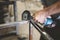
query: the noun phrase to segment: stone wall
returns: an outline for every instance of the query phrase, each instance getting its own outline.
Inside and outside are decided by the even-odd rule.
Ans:
[[[17,21],[21,21],[22,17],[22,14],[24,10],[29,10],[33,16],[33,12],[34,13],[39,10],[43,9],[43,4],[42,6],[41,1],[37,0],[39,1],[33,0],[29,0],[25,1],[27,0],[23,1],[25,0],[21,1],[21,0],[16,2],[18,3],[16,4],[17,6],[16,10],[17,8],[17,13],[18,17],[17,15]],[[20,33],[20,34],[17,35],[20,35],[21,38],[21,34],[22,33],[23,33],[22,36],[24,34],[26,37],[28,34],[29,36],[28,31],[29,33],[29,25],[26,24],[24,27],[24,23],[22,26],[23,27],[18,28],[20,27],[16,28],[19,29],[18,32],[19,33]],[[33,36],[32,40],[39,40],[40,39],[40,35],[38,31],[33,27],[32,28],[32,38]],[[24,32],[27,30],[28,30],[27,32]],[[24,30],[24,29],[27,29],[25,31]],[[25,34],[27,34],[26,36]]]

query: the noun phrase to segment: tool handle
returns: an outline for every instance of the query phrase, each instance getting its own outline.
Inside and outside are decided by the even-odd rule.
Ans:
[[[35,23],[31,18],[30,22],[39,32],[44,38],[44,39],[49,40],[54,40],[51,36],[44,31],[43,32],[44,29],[39,27],[39,26],[40,25],[36,24]]]

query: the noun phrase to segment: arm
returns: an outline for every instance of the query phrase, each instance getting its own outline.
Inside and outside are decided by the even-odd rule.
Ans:
[[[44,9],[48,12],[47,15],[52,15],[60,12],[60,1],[58,1],[58,2],[54,4],[49,7],[48,7]]]
[[[58,2],[42,10],[40,10],[33,14],[34,20],[40,22],[40,23],[44,23],[45,19],[50,15],[52,15],[60,12],[60,1],[58,1]]]

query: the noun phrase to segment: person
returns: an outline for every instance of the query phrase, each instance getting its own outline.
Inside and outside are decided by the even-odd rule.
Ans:
[[[51,0],[56,2],[54,3],[53,3],[49,6],[49,4],[47,2],[48,6],[49,7],[45,7],[43,10],[40,10],[33,14],[33,19],[38,22],[43,23],[44,23],[46,18],[51,15],[58,14],[59,13],[60,15],[60,0],[55,0],[57,1],[53,0]],[[60,26],[59,28],[60,24],[59,26],[60,23],[57,23],[57,26],[53,28],[48,28],[44,27],[45,31],[53,38],[55,39],[53,40],[60,40]],[[46,40],[41,36],[40,40]],[[47,5],[46,4],[44,4],[45,6]],[[45,1],[46,0],[44,0],[44,1]],[[49,1],[50,0],[48,0],[48,1]]]
[[[34,13],[33,17],[35,21],[37,21],[41,23],[44,23],[45,19],[50,15],[57,14],[55,13],[60,13],[60,1],[58,1],[58,2],[48,7],[43,9],[43,10],[38,11],[35,13]]]

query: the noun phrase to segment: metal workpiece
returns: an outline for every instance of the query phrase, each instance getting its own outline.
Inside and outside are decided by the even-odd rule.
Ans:
[[[13,22],[2,24],[0,24],[0,28],[12,27],[16,26],[20,24],[24,24],[29,22],[27,21],[21,21],[19,22]]]

